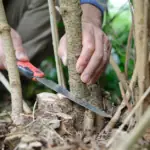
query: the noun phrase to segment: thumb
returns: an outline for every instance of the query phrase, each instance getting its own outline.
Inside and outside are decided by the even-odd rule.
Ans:
[[[16,58],[19,60],[24,61],[28,61],[29,60],[26,53],[24,48],[23,47],[21,38],[19,34],[13,29],[11,29],[11,35],[13,43],[13,45],[16,51]]]
[[[66,35],[64,35],[60,40],[58,50],[58,54],[62,61],[65,66],[67,65],[67,46]]]

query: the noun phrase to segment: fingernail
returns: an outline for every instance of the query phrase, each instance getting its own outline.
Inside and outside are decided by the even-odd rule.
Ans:
[[[81,80],[85,83],[88,83],[90,79],[88,74],[84,74],[86,75],[81,76]]]
[[[67,57],[66,56],[62,56],[62,58],[61,58],[64,65],[66,66],[67,64]]]
[[[28,58],[25,54],[24,52],[19,52],[21,53],[17,53],[17,59],[22,60],[28,60]]]
[[[84,67],[82,66],[78,66],[77,68],[77,72],[80,73],[82,73],[84,69]]]
[[[4,64],[4,68],[7,69],[7,66],[5,62]]]
[[[19,58],[24,58],[25,56],[25,54],[23,53],[19,53]]]

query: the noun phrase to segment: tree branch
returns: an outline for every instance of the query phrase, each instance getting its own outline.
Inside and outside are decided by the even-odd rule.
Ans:
[[[138,79],[139,95],[139,99],[142,96],[146,89],[149,85],[148,65],[148,48],[147,44],[148,36],[148,22],[147,24],[148,16],[148,0],[144,1],[138,0],[133,0],[134,8],[135,12],[134,14],[134,18],[135,24],[134,22],[135,28],[135,38],[136,54],[137,58],[136,56],[137,67]],[[143,112],[143,103],[138,111],[138,113],[139,119]]]
[[[111,138],[107,144],[107,147],[109,147],[114,141],[120,132],[128,122],[136,111],[138,110],[136,109],[140,109],[139,108],[142,104],[147,96],[149,95],[150,91],[150,86],[144,93],[141,97],[140,99],[132,110],[126,118],[123,123],[119,128],[112,138]]]
[[[59,38],[57,26],[56,16],[55,5],[54,0],[48,0],[49,9],[50,19],[51,29],[53,41],[53,45],[55,58],[56,66],[58,81],[58,83],[62,86],[66,87],[65,82],[65,80],[63,72],[62,64],[60,58],[58,56],[58,52]]]
[[[0,72],[0,80],[9,92],[10,92],[10,87],[9,83],[3,74]],[[30,108],[24,100],[23,101],[23,109],[25,113],[31,113],[31,109]]]
[[[10,86],[11,95],[12,105],[12,119],[15,124],[22,124],[23,122],[22,118],[20,114],[21,114],[23,110],[23,106],[22,95],[21,86],[18,69],[16,63],[15,51],[14,50],[12,40],[10,34],[10,28],[7,22],[7,21],[4,9],[2,0],[0,0],[0,36],[2,40],[3,44],[4,51],[5,55],[6,63],[8,71]]]
[[[98,106],[99,100],[98,101],[98,96],[90,96],[92,95],[91,93],[92,89],[89,88],[91,87],[88,87],[81,81],[80,76],[77,72],[76,69],[76,63],[79,55],[80,55],[82,48],[82,31],[81,16],[82,12],[79,0],[60,0],[60,8],[62,16],[65,26],[66,35],[67,41],[67,55],[68,60],[67,60],[69,75],[69,79],[70,89],[73,94],[78,97],[82,100],[82,98],[86,98],[89,102],[93,102],[94,103]],[[81,129],[82,127],[81,122],[84,122],[83,119],[85,117],[85,125],[84,123],[85,130],[91,128],[91,130],[93,129],[94,121],[96,115],[90,111],[88,109],[85,116],[83,116],[81,115],[84,115],[84,109],[83,109],[77,105],[74,105],[75,107],[74,115],[77,116],[76,119],[77,126]],[[95,93],[97,92],[95,91],[94,91]],[[88,125],[87,123],[88,120]]]
[[[117,109],[117,110],[114,115],[106,126],[103,130],[98,136],[98,140],[101,136],[102,135],[104,134],[102,133],[107,133],[111,131],[111,130],[115,125],[119,119],[121,114],[122,109],[125,108],[126,105],[124,99],[123,99],[121,103]],[[132,91],[136,82],[137,78],[137,74],[136,69],[135,67],[132,77],[132,79],[131,79],[129,87],[131,90]],[[127,91],[126,94],[126,100],[129,101],[131,95],[130,92]]]

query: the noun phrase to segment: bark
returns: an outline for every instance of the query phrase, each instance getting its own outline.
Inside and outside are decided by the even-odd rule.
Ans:
[[[0,71],[0,82],[4,85],[6,89],[10,92],[10,86],[8,81],[2,73]],[[27,101],[23,100],[23,111],[28,114],[31,113],[31,109],[30,108],[26,102]]]
[[[15,124],[21,124],[22,122],[22,118],[20,114],[22,113],[23,109],[22,95],[21,86],[19,75],[16,63],[15,54],[15,49],[14,51],[12,40],[10,34],[10,28],[7,22],[7,21],[3,5],[2,0],[0,0],[0,38],[1,38],[3,42],[3,46],[5,54],[6,63],[9,77],[10,87],[11,94],[12,106],[12,119]]]
[[[135,38],[136,54],[137,68],[138,78],[139,94],[139,98],[141,97],[146,89],[149,85],[149,80],[148,63],[148,44],[147,46],[148,38],[148,30],[147,32],[148,24],[147,22],[148,18],[148,0],[143,1],[139,0],[133,0],[134,7],[135,13],[134,12],[135,30]],[[138,111],[139,113],[139,117],[142,115],[143,111],[143,104]]]
[[[148,51],[150,52],[150,15],[148,15]],[[150,53],[149,54],[149,73],[150,71]],[[148,103],[147,104],[145,103],[146,106],[150,105],[150,100],[146,102]],[[149,9],[148,7],[149,11],[147,12],[150,12],[150,0],[149,1]]]
[[[78,0],[60,0],[60,5],[62,17],[64,22],[65,26],[67,41],[67,56],[68,60],[67,64],[68,64],[69,77],[70,91],[76,96],[80,98],[84,98],[88,100],[90,103],[92,100],[93,104],[98,106],[99,100],[100,102],[99,96],[95,96],[97,95],[97,91],[94,91],[98,89],[97,85],[93,87],[94,86],[90,86],[89,89],[85,84],[81,82],[80,76],[76,71],[76,62],[81,51],[82,47],[82,35],[81,20],[82,10],[81,12],[80,1]],[[90,129],[93,127],[95,118],[95,114],[94,114],[90,111],[87,110],[84,120],[88,120],[83,122],[85,123],[85,129]],[[81,124],[80,124],[83,120],[83,116],[82,116],[84,109],[81,108],[77,106],[75,106],[75,109],[74,114],[77,118],[78,119],[77,121],[78,127],[80,126],[81,128]],[[93,90],[93,95],[92,93]]]

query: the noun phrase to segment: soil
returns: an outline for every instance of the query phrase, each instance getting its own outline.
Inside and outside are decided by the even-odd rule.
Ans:
[[[22,114],[24,118],[24,123],[19,126],[14,126],[10,118],[10,113],[4,112],[0,114],[0,149],[5,150],[64,150],[104,150],[108,149],[105,146],[110,138],[112,136],[116,129],[113,129],[111,133],[107,133],[100,137],[98,137],[99,134],[98,130],[94,129],[91,131],[84,131],[82,126],[83,122],[83,114],[76,113],[79,115],[79,119],[80,123],[78,121],[75,116],[73,104],[66,98],[59,94],[46,93],[42,93],[37,95],[36,103],[33,109],[33,114]],[[148,143],[142,139],[138,142],[141,144],[135,146],[136,149],[140,149],[141,146],[146,148],[143,150],[147,150]],[[114,143],[114,146],[117,146],[118,141],[123,140],[127,133],[128,132],[123,131]],[[106,120],[106,124],[107,122],[110,120]],[[80,110],[83,111],[83,108]],[[81,127],[77,127],[77,125]],[[107,108],[108,110],[108,103]],[[109,106],[110,108],[110,103]]]

